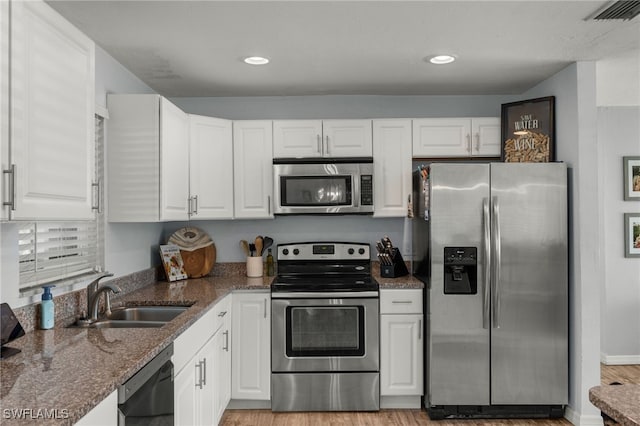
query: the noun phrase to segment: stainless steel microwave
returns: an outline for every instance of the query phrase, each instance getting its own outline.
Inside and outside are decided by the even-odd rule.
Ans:
[[[373,160],[370,156],[363,158],[338,158],[298,159],[276,159],[273,164],[274,172],[274,213],[282,215],[287,214],[372,214],[374,210],[373,199]]]

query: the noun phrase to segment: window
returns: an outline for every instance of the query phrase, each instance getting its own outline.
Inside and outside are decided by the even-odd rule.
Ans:
[[[104,117],[96,114],[95,125],[95,159],[94,202],[95,218],[89,221],[29,222],[20,226],[19,233],[19,288],[22,295],[46,283],[54,283],[58,286],[67,286],[102,270],[104,265],[104,222],[102,185],[104,173]]]

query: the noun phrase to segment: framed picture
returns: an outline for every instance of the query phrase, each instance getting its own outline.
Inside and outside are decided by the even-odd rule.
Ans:
[[[623,156],[624,184],[624,200],[629,201],[640,201],[640,156]]]
[[[640,257],[640,213],[624,213],[625,231],[624,236],[625,240],[625,257]]]
[[[501,158],[503,162],[550,162],[555,161],[555,136],[554,113],[555,97],[549,97],[539,98],[511,103],[502,104],[501,117],[502,130],[501,149]]]

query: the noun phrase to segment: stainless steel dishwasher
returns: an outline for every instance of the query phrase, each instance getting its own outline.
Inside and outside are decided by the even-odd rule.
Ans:
[[[147,425],[174,425],[174,372],[171,360],[173,353],[173,342],[142,368],[128,381],[118,388],[118,426]]]

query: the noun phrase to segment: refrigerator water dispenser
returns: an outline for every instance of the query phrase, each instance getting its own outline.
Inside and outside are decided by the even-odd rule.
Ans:
[[[477,294],[477,247],[444,247],[444,294]]]

